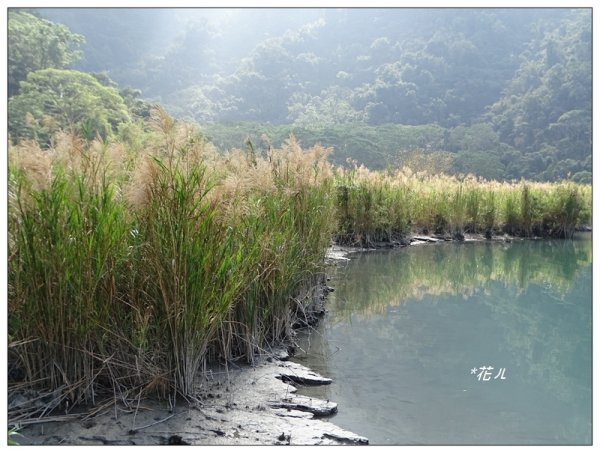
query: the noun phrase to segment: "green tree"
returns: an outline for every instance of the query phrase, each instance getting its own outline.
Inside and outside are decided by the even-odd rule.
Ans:
[[[98,135],[105,139],[114,132],[119,124],[130,121],[127,106],[115,88],[103,86],[92,75],[73,70],[45,69],[29,73],[26,81],[21,82],[19,94],[10,99],[8,105],[8,131],[14,141],[24,138],[34,138],[47,145],[53,134],[59,130],[68,130],[80,133],[86,138],[93,138]]]
[[[154,104],[141,98],[142,92],[140,90],[129,87],[119,90],[119,93],[126,105],[130,114],[134,118],[145,119],[150,118],[150,114]]]
[[[42,69],[51,68],[63,69],[68,67],[73,63],[81,58],[82,54],[78,47],[86,41],[83,36],[71,32],[66,26],[41,19],[29,13],[16,10],[9,12],[8,21],[8,97],[15,95],[19,90],[19,82],[26,79],[28,73]]]
[[[356,123],[361,122],[364,118],[364,114],[354,109],[350,104],[350,90],[337,86],[333,86],[325,90],[323,90],[319,96],[312,96],[309,94],[301,92],[297,92],[292,95],[288,103],[289,119],[294,121],[294,125],[310,127],[311,125],[330,126],[335,124]]]

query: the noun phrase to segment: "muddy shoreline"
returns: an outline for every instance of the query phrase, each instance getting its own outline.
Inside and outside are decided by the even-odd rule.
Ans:
[[[199,386],[202,403],[192,404],[180,400],[173,408],[165,401],[141,400],[139,407],[126,407],[120,404],[109,408],[95,417],[30,425],[21,431],[22,437],[15,439],[22,445],[359,445],[368,443],[367,438],[342,429],[327,421],[326,417],[337,412],[337,405],[333,402],[296,395],[298,385],[327,385],[332,381],[313,372],[303,366],[289,361],[282,351],[261,355],[254,366],[237,367],[210,373]]]
[[[494,236],[491,238],[487,238],[482,234],[472,234],[464,233],[460,239],[447,235],[437,235],[417,234],[415,233],[398,240],[378,242],[373,242],[371,246],[367,247],[334,244],[327,250],[326,259],[333,261],[338,261],[349,260],[348,255],[353,253],[364,252],[370,252],[379,250],[404,248],[404,247],[447,242],[467,243],[474,242],[505,242],[509,243],[515,241],[534,240],[543,239],[538,237],[523,237],[503,235],[504,236]]]

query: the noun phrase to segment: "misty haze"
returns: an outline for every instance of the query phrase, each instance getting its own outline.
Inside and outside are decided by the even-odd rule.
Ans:
[[[223,149],[242,146],[248,135],[257,146],[267,146],[259,140],[264,132],[276,146],[293,132],[303,145],[321,144],[334,147],[333,162],[344,165],[348,157],[375,169],[410,161],[413,153],[423,149],[432,160],[444,160],[443,170],[452,173],[471,173],[488,178],[591,181],[591,10],[545,9],[86,9],[39,9],[40,15],[64,24],[84,37],[83,58],[72,67],[89,73],[104,73],[122,88],[131,87],[141,91],[140,98],[161,103],[173,116],[198,122],[207,136]]]

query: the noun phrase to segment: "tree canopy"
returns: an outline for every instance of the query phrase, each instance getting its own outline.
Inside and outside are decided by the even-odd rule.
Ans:
[[[9,119],[9,133],[13,140],[21,138],[33,138],[47,144],[55,131],[66,129],[75,131],[90,139],[98,135],[105,138],[114,132],[119,124],[129,121],[130,117],[125,103],[115,88],[104,86],[93,76],[79,71],[59,69],[44,69],[29,73],[26,80],[21,83],[19,93],[9,99],[8,107]]]
[[[26,79],[28,73],[43,69],[50,68],[65,69],[82,57],[82,53],[79,46],[85,42],[84,36],[72,32],[64,25],[39,18],[27,12],[15,10],[9,12],[8,29],[8,92],[9,96],[16,94],[19,88],[19,82]]]
[[[93,74],[101,84],[118,89],[133,119],[147,117],[151,103],[159,103],[175,116],[200,123],[223,142],[242,147],[246,136],[238,143],[231,140],[242,129],[256,137],[278,126],[276,140],[282,131],[300,131],[307,145],[321,139],[336,149],[333,159],[343,164],[347,157],[380,169],[416,151],[411,136],[422,130],[439,130],[443,138],[419,138],[427,162],[441,158],[450,172],[469,172],[492,178],[554,180],[568,178],[581,182],[591,181],[592,162],[591,153],[591,8],[541,8],[531,9],[483,8],[253,9],[170,9],[52,8],[28,10],[64,25],[43,20],[23,10],[12,10],[9,19],[9,96],[17,96],[18,84],[28,73],[48,68],[65,69],[69,67]],[[31,123],[24,127],[21,119],[9,121],[13,138],[32,133]],[[18,98],[12,107],[26,108]],[[46,47],[34,45],[41,40]]]

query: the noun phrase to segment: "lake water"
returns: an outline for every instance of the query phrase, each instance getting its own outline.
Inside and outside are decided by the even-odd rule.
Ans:
[[[302,388],[300,393],[337,402],[340,410],[330,421],[369,438],[371,444],[411,444],[444,445],[460,444],[499,445],[591,444],[592,431],[592,245],[589,233],[570,240],[515,241],[511,243],[443,243],[350,255],[352,259],[333,270],[331,284],[336,290],[328,297],[328,314],[318,328],[300,342],[304,350],[294,359],[335,380],[330,386]]]

